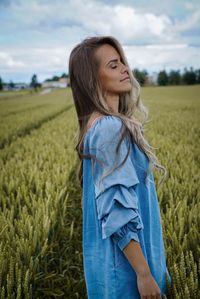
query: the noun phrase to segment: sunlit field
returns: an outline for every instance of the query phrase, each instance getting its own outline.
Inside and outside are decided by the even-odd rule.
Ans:
[[[16,92],[0,94],[0,115],[1,119],[0,138],[0,246],[0,298],[54,298],[87,299],[83,272],[82,249],[82,223],[81,190],[76,178],[77,166],[77,155],[75,151],[77,129],[78,125],[70,88],[57,90],[47,94],[34,93],[30,94],[25,92],[20,95]],[[154,148],[154,152],[162,165],[166,168],[168,174],[163,184],[158,187],[158,183],[162,175],[161,171],[154,172],[161,213],[168,268],[172,279],[172,287],[168,286],[169,296],[164,298],[175,299],[195,299],[200,298],[200,293],[198,289],[200,266],[199,252],[200,200],[199,178],[200,160],[200,97],[200,85],[188,86],[144,87],[141,91],[141,98],[149,110],[149,122],[144,125],[144,133],[146,138]]]

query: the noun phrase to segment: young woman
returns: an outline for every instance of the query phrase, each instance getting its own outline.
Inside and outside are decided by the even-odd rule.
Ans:
[[[88,299],[156,299],[167,293],[166,280],[172,281],[166,266],[166,261],[159,207],[152,170],[156,167],[165,171],[164,167],[158,163],[156,156],[151,151],[151,147],[145,139],[142,124],[133,114],[137,111],[144,115],[146,121],[148,113],[139,96],[139,85],[131,71],[121,45],[115,38],[108,36],[87,38],[75,47],[70,54],[69,67],[70,82],[80,130],[76,149],[81,160],[79,171],[79,178],[83,192],[82,200],[83,222],[83,265]]]

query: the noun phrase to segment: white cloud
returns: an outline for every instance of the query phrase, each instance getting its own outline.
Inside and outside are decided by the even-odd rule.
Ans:
[[[187,2],[183,4],[186,9],[190,11],[196,9],[197,8],[194,2],[195,1],[191,2]]]
[[[5,72],[9,72],[19,71],[23,73],[31,72],[41,72],[39,73],[45,72],[58,71],[61,69],[67,70],[67,66],[70,49],[62,48],[34,48],[28,47],[23,49],[19,48],[12,49],[6,48],[0,52],[0,68]],[[23,60],[23,62],[20,61]]]
[[[37,73],[39,80],[43,80],[48,77],[52,77],[53,74],[60,74],[63,72],[68,72],[68,58],[73,46],[70,45],[66,48],[41,48],[10,49],[4,49],[4,53],[0,52],[0,66],[6,75],[7,76],[12,73],[18,72],[27,77],[26,83],[33,73]],[[170,45],[158,44],[159,45],[136,46],[125,46],[123,47],[131,68],[145,69],[151,73],[153,71],[158,71],[163,68],[167,70],[174,69],[178,69],[182,70],[185,66],[189,67],[200,68],[200,52],[194,47],[190,47],[185,44]],[[20,62],[23,56],[23,63]]]
[[[142,14],[137,12],[134,8],[128,7],[124,7],[121,5],[118,5],[112,8],[112,15],[110,10],[109,15],[111,15],[109,19],[110,29],[109,33],[112,35],[116,35],[121,40],[125,42],[133,42],[137,40],[137,42],[147,43],[149,40],[153,39],[159,41],[163,40],[163,35],[171,37],[172,36],[168,34],[172,25],[170,20],[167,16],[163,15],[157,16],[150,13],[146,13]]]
[[[190,2],[185,3],[185,9],[190,12],[186,18],[173,19],[167,14],[169,10],[169,2],[168,5],[168,10],[161,13],[155,13],[150,5],[144,6],[140,9],[122,2],[119,4],[107,4],[103,3],[99,0],[58,0],[60,1],[32,0],[27,1],[19,0],[13,0],[5,8],[1,8],[3,17],[0,22],[4,39],[9,41],[9,46],[1,44],[0,51],[0,58],[1,76],[9,74],[13,76],[20,74],[25,78],[33,73],[37,73],[43,80],[45,75],[57,74],[68,71],[68,60],[70,52],[74,46],[86,37],[97,35],[112,35],[118,39],[123,45],[129,61],[132,68],[138,67],[150,70],[159,70],[164,67],[180,69],[185,66],[193,66],[196,68],[200,68],[200,61],[199,48],[192,47],[188,45],[188,35],[183,38],[181,34],[188,30],[197,29],[200,21],[200,8]],[[195,44],[195,35],[193,38]]]
[[[174,27],[175,27],[175,30],[181,32],[181,31],[185,31],[195,27],[200,27],[200,9],[196,11],[186,19],[182,21],[177,22]]]
[[[21,61],[17,59],[13,58],[11,54],[7,52],[0,51],[0,69],[2,70],[6,70],[10,71],[9,70],[13,71],[13,67],[15,70],[19,70],[25,66],[24,62]]]
[[[22,30],[25,28],[26,30],[35,31],[40,30],[44,32],[54,31],[66,27],[70,27],[73,25],[84,28],[86,34],[94,32],[97,34],[112,35],[120,38],[122,42],[132,42],[137,39],[138,43],[146,43],[151,40],[157,41],[161,41],[164,43],[171,41],[174,37],[172,27],[172,23],[169,17],[163,14],[157,15],[148,12],[142,13],[130,6],[126,6],[122,4],[118,5],[109,5],[99,1],[85,0],[56,1],[40,2],[34,0],[26,2],[21,0],[21,1],[12,3],[10,8],[15,17],[15,22],[13,22],[12,26]]]
[[[188,67],[193,66],[196,70],[196,68],[200,68],[200,53],[198,49],[194,47],[191,47],[185,44],[169,45],[162,44],[164,45],[158,45],[137,46],[130,46],[125,48],[127,55],[128,60],[132,68],[137,68],[149,70],[154,71],[158,71],[163,68],[167,70],[174,69],[178,69],[183,70],[184,67]]]

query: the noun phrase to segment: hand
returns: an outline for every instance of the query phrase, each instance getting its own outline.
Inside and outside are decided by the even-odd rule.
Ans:
[[[140,293],[141,299],[161,299],[161,292],[156,282],[153,277],[149,272],[148,274],[138,275],[137,276],[137,282],[139,293]]]

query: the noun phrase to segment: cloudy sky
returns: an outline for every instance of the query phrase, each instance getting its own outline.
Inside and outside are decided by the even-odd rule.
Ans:
[[[31,74],[36,73],[40,82],[55,75],[60,75],[64,72],[68,73],[68,60],[70,52],[75,45],[87,37],[97,35],[111,35],[118,39],[122,45],[132,69],[136,68],[145,69],[150,73],[164,69],[168,71],[172,69],[178,69],[182,70],[186,67],[192,67],[196,69],[200,67],[200,5],[199,0],[169,0],[165,1],[153,0],[127,0],[121,1],[113,0],[9,0],[0,0],[0,77],[6,82],[11,80],[15,82],[30,82]]]

